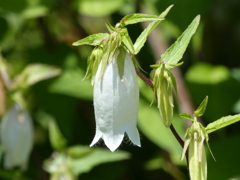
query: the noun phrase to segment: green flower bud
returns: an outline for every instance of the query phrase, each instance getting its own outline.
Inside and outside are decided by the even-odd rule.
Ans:
[[[160,64],[157,68],[155,72],[153,80],[154,88],[154,92],[157,97],[157,101],[160,114],[161,118],[162,118],[164,123],[166,127],[169,127],[171,125],[173,116],[173,109],[174,105],[173,100],[173,90],[175,82],[173,81],[175,80],[170,71],[169,71],[165,68],[165,64],[162,62],[160,62]]]
[[[185,141],[183,153],[181,159],[183,159],[184,155],[187,151],[188,148],[189,169],[191,180],[206,180],[207,178],[207,163],[205,150],[204,145],[204,140],[208,141],[208,136],[205,131],[202,125],[198,122],[194,121],[194,123],[188,129],[185,135]]]

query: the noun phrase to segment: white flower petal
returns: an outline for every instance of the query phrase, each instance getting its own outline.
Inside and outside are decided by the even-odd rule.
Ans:
[[[92,146],[101,138],[103,139],[107,147],[113,152],[121,143],[123,139],[125,133],[127,133],[129,138],[135,145],[140,146],[140,140],[138,131],[136,127],[137,121],[138,112],[139,92],[136,74],[134,66],[130,57],[127,53],[126,55],[124,66],[124,81],[121,81],[120,76],[119,78],[118,68],[116,60],[113,60],[107,67],[102,78],[99,81],[99,77],[101,69],[101,63],[96,74],[94,86],[94,104],[96,123],[96,134],[94,139],[90,146]]]
[[[4,149],[5,156],[4,160],[4,164],[5,168],[12,168],[16,166],[20,166],[22,169],[26,169],[27,162],[33,145],[33,127],[31,118],[29,114],[26,110],[20,110],[18,105],[16,104],[10,108],[2,118],[0,136],[1,142]]]

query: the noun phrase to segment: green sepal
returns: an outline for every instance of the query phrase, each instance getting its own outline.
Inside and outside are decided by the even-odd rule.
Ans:
[[[166,63],[170,68],[171,66],[171,69],[178,66],[181,66],[184,62],[182,60],[182,62],[175,64]]]
[[[63,136],[62,133],[61,133],[59,128],[54,120],[50,120],[52,121],[49,121],[49,137],[52,148],[53,148],[58,151],[60,151],[64,149],[66,147],[67,141]]]
[[[207,132],[201,123],[199,123],[199,125],[203,134],[204,137],[209,151],[213,159],[216,161],[216,160],[212,152],[208,141],[209,141],[209,137]]]
[[[162,20],[151,22],[144,30],[137,39],[135,43],[134,42],[134,46],[135,54],[139,54],[138,53],[144,45],[145,41],[146,43],[147,37],[152,31],[163,19]],[[173,6],[172,4],[171,6],[170,6],[163,12],[159,15],[160,18],[164,18],[168,13]]]
[[[232,124],[237,122],[240,121],[240,114],[238,114],[236,115],[223,117],[207,125],[207,127],[205,129],[208,134],[220,129]]]
[[[122,82],[124,79],[124,66],[126,54],[126,50],[121,46],[119,49],[119,53],[117,59],[118,70],[120,79]]]
[[[182,113],[178,115],[180,116],[179,117],[183,119],[192,120],[190,121],[194,122],[194,120],[191,116],[191,115],[186,113]]]
[[[159,64],[154,64],[149,66],[152,67],[150,68],[156,69],[161,65]]]
[[[188,148],[190,143],[192,139],[192,137],[188,135],[188,136],[185,137],[184,145],[181,157],[181,162],[183,160]]]
[[[115,57],[118,50],[121,45],[121,37],[120,33],[116,32],[112,32],[107,40],[107,41],[103,48],[103,52],[102,61],[102,65],[100,73],[99,80],[101,79],[103,75],[108,64],[112,62],[116,57]]]
[[[122,19],[120,22],[120,27],[123,27],[130,24],[135,24],[140,22],[149,21],[157,21],[165,19],[163,18],[155,15],[141,14],[129,14],[131,15],[127,15],[123,18]]]
[[[171,81],[173,88],[174,91],[178,100],[180,101],[179,98],[177,89],[177,85],[176,80],[172,73],[169,71],[168,70],[168,74],[171,80]]]
[[[197,28],[199,24],[200,19],[200,15],[198,15],[192,22],[188,27],[182,34],[175,42],[174,44],[169,47],[165,53],[161,55],[160,59],[172,65],[168,65],[167,63],[166,67],[169,71],[170,70],[174,67],[172,67],[173,64],[177,64],[178,62],[182,57],[189,43],[191,38],[196,31]]]
[[[195,112],[194,110],[194,113],[195,117],[199,117],[203,115],[206,109],[208,101],[208,96],[205,97],[205,98],[199,106]]]
[[[106,21],[105,25],[110,33],[114,32],[115,31],[117,30],[111,25],[109,21]]]
[[[92,51],[91,54],[88,58],[87,64],[88,62],[88,64],[86,73],[83,79],[84,80],[90,78],[92,75],[91,84],[93,85],[96,73],[99,65],[102,58],[102,53],[103,51],[101,46],[99,46],[95,47]]]
[[[90,35],[85,38],[82,39],[77,41],[72,44],[73,46],[88,45],[96,46],[101,44],[101,42],[109,37],[109,34],[107,33],[99,33],[91,35]]]
[[[134,49],[134,48],[131,38],[129,36],[128,32],[126,28],[123,28],[120,32],[123,44],[124,44],[131,54],[135,54]]]

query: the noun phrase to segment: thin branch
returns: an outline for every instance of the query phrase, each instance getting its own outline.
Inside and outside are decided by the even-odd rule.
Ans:
[[[177,140],[182,147],[183,149],[184,145],[184,142],[175,129],[172,123],[170,126],[170,129]]]
[[[153,89],[154,87],[153,82],[149,79],[144,76],[137,68],[135,68],[137,75],[146,83]]]

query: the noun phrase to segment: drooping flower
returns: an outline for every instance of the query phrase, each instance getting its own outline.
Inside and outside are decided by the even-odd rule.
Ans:
[[[2,144],[5,157],[4,158],[4,164],[5,168],[12,168],[16,166],[20,167],[22,170],[26,169],[27,163],[33,144],[33,127],[31,118],[29,114],[26,109],[21,109],[19,105],[18,104],[14,104],[3,117],[2,120],[0,128],[1,128],[0,132],[0,136],[1,144]]]
[[[113,151],[120,145],[124,137],[125,132],[129,138],[135,145],[140,146],[140,140],[138,131],[136,126],[138,113],[139,92],[136,74],[134,66],[131,57],[127,52],[124,59],[124,63],[123,80],[119,74],[119,69],[117,60],[118,52],[116,54],[107,66],[101,78],[102,62],[99,66],[95,77],[94,86],[94,104],[96,124],[96,133],[94,138],[90,146],[92,146],[96,143],[102,138],[109,149]]]

